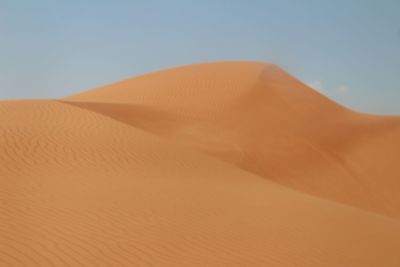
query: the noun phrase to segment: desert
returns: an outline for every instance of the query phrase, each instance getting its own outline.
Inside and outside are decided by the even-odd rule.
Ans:
[[[400,117],[365,114],[353,111],[329,99],[298,80],[277,65],[251,61],[226,61],[190,65],[158,71],[58,99],[0,101],[0,266],[269,266],[274,267],[373,266],[400,267]]]

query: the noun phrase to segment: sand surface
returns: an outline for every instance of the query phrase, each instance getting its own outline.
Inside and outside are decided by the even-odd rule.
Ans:
[[[364,266],[400,266],[400,118],[359,114],[339,105],[312,90],[276,66],[252,62],[224,62],[194,65],[166,70],[123,81],[59,100],[0,101],[0,266],[244,266]]]

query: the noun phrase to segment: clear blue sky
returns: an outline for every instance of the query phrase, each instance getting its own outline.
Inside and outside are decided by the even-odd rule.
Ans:
[[[0,99],[23,98],[57,98],[140,74],[168,67],[200,62],[227,60],[255,60],[272,62],[278,64],[301,80],[318,88],[334,99],[354,109],[367,112],[400,114],[400,0],[303,0],[284,1],[250,0],[153,1],[93,0],[0,0]]]

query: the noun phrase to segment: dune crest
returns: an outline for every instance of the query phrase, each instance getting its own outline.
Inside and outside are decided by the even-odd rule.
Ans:
[[[369,266],[399,267],[400,227],[400,199],[398,195],[400,168],[397,163],[400,152],[400,118],[359,114],[342,107],[309,88],[276,66],[251,62],[221,62],[175,68],[120,82],[59,100],[17,101],[0,101],[0,266],[270,266],[274,267]]]

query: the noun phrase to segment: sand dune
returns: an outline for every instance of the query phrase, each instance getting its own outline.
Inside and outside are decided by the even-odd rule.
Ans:
[[[400,224],[397,219],[400,214],[399,187],[400,167],[396,166],[400,145],[400,120],[395,117],[382,117],[358,114],[336,104],[308,88],[275,66],[248,62],[195,65],[159,72],[90,91],[58,101],[0,101],[0,266],[364,266],[400,266]]]
[[[74,101],[74,105],[93,110],[121,121],[157,134],[174,139],[236,165],[244,169],[295,189],[326,198],[395,217],[400,217],[400,169],[397,165],[400,157],[400,118],[371,116],[356,113],[340,106],[314,91],[292,77],[276,66],[250,62],[225,62],[223,63],[203,64],[167,70],[124,81],[80,94],[66,99]]]

